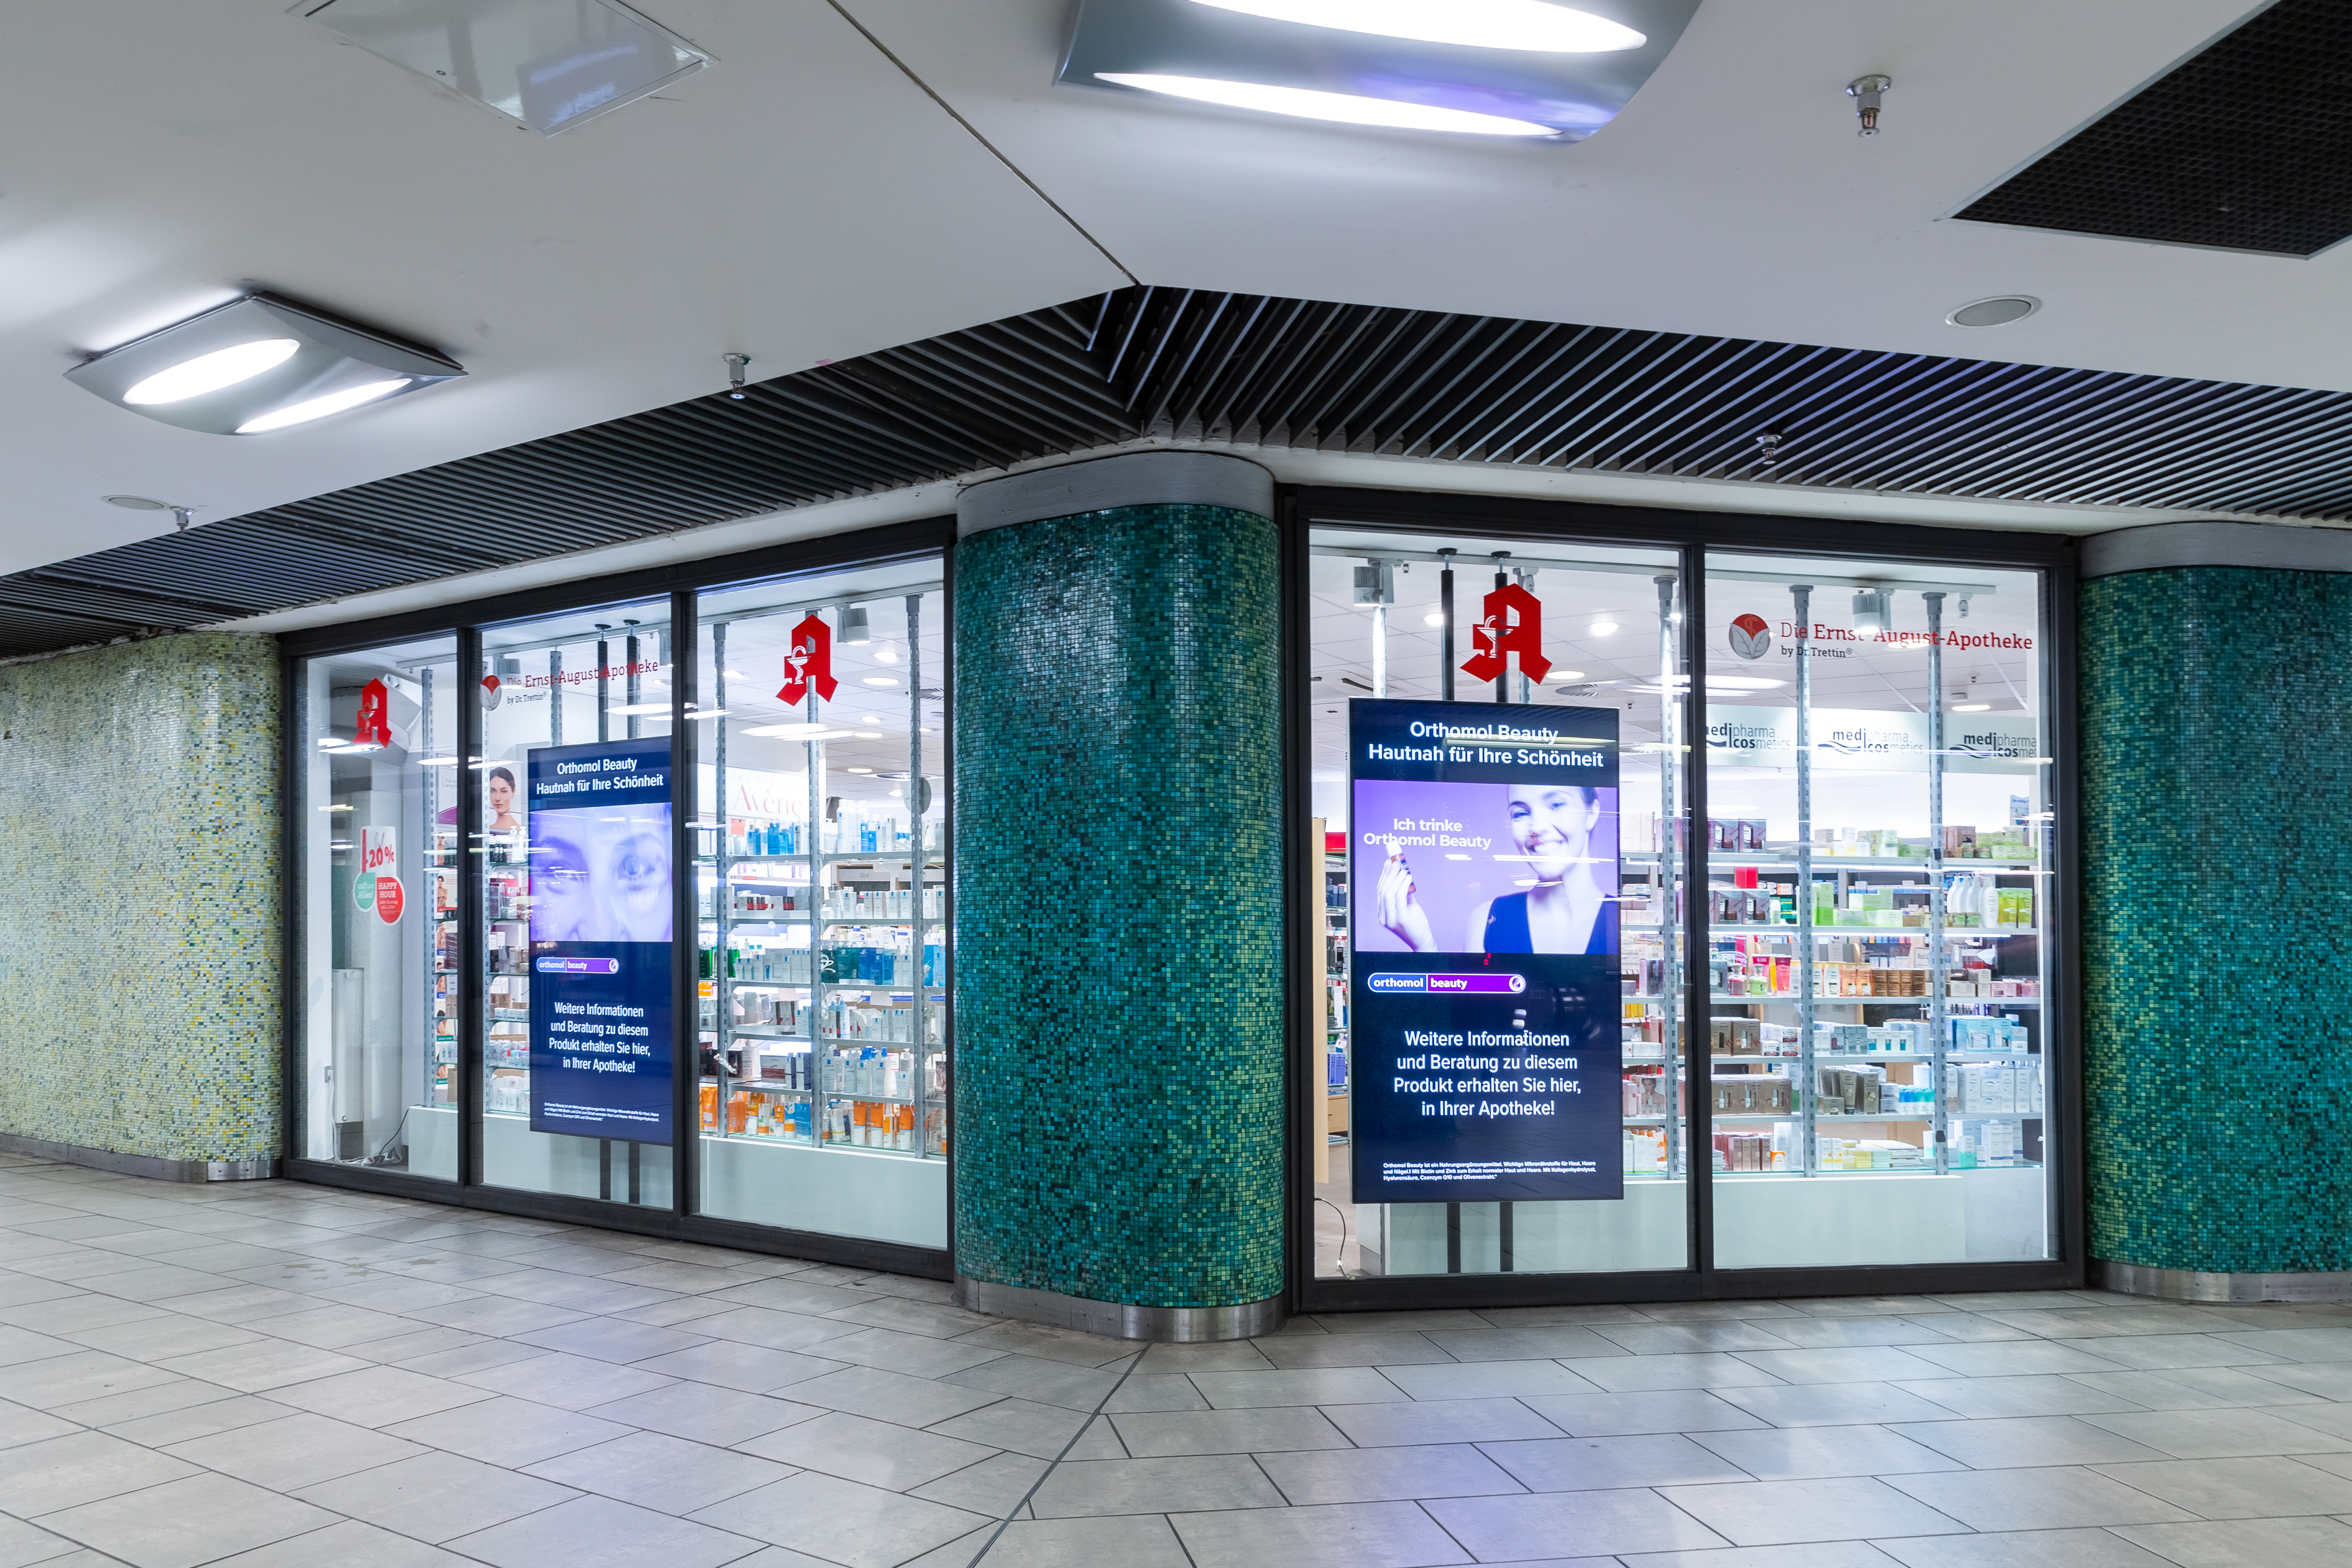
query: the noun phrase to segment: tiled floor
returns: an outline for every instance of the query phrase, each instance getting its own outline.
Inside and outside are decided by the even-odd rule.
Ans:
[[[2177,1308],[2088,1293],[1381,1314],[1308,1321],[1255,1343],[1135,1348],[956,1311],[936,1284],[277,1183],[182,1188],[0,1155],[0,1567],[413,1568],[478,1562],[510,1568],[967,1568],[985,1546],[987,1568],[1402,1568],[1479,1562],[1554,1568],[2132,1568],[2352,1564],[2352,1308]]]

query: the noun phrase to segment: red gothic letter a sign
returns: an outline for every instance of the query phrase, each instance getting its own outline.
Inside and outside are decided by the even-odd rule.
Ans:
[[[838,684],[831,671],[830,626],[814,611],[794,627],[789,654],[784,660],[785,681],[777,696],[788,704],[796,705],[804,700],[812,686],[823,700],[832,700]]]

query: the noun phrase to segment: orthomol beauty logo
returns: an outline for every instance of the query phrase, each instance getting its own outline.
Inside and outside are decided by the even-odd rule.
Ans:
[[[1767,621],[1753,614],[1742,614],[1730,623],[1728,633],[1730,647],[1738,656],[1749,660],[1760,659],[1769,652],[1771,646],[1771,632]]]

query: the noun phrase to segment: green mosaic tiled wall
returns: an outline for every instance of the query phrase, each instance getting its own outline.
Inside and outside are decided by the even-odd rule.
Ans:
[[[279,1141],[279,662],[269,638],[189,634],[0,668],[0,1131],[90,1148],[177,1160],[236,1160],[276,1154]]]
[[[1279,563],[1275,526],[1253,513],[1203,506],[1135,506],[994,529],[962,542],[956,557],[956,1225],[959,1272],[980,1280],[1132,1305],[1221,1307],[1267,1299],[1281,1291],[1283,942],[1277,680]]]
[[[2252,1273],[2352,1270],[2352,1042],[2341,966],[2352,924],[2352,672],[2336,652],[2352,617],[2352,574],[2229,568],[2186,568],[2122,574],[2085,583],[2080,599],[2084,917],[2082,921],[2090,1256],[2157,1268]]]

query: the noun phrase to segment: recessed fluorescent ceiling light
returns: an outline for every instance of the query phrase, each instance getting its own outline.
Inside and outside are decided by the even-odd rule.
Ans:
[[[272,297],[257,295],[239,300],[100,355],[67,373],[69,381],[134,413],[184,428],[212,434],[256,435],[307,423],[365,404],[465,375],[464,368],[433,351],[349,325]]]
[[[388,395],[407,385],[409,378],[402,377],[371,382],[280,408],[250,419],[236,427],[236,435],[261,434],[316,420]]]
[[[1379,128],[1574,141],[1591,134],[1615,116],[1668,55],[1699,0],[1584,0],[1573,8],[1539,0],[1084,0],[1057,79],[1065,85],[1185,98],[1223,108]]]
[[[1195,0],[1218,8],[1282,21],[1412,40],[1481,47],[1564,53],[1606,52],[1637,47],[1647,41],[1642,33],[1603,17],[1544,0]]]
[[[268,371],[291,357],[301,345],[290,337],[256,340],[203,354],[150,375],[127,390],[121,400],[132,405],[178,402],[236,384]]]
[[[294,8],[370,52],[546,135],[557,132],[641,99],[711,63],[711,56],[615,0],[303,0]]]
[[[1253,83],[1144,74],[1098,73],[1100,79],[1119,85],[1230,107],[1348,124],[1506,136],[1550,136],[1553,128],[1527,121],[1391,100]]]

